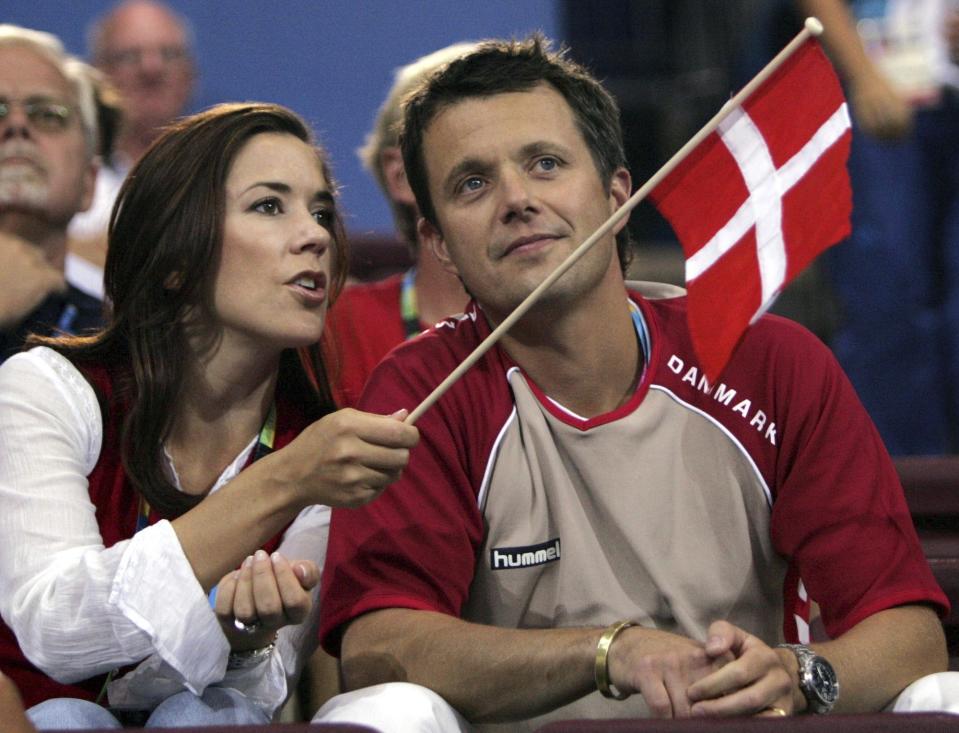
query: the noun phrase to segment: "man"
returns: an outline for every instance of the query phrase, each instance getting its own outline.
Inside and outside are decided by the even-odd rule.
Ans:
[[[329,315],[328,327],[335,350],[337,398],[341,405],[351,405],[356,402],[370,373],[388,351],[401,342],[416,335],[448,315],[461,312],[468,299],[457,276],[444,269],[428,247],[420,247],[415,225],[420,215],[406,177],[398,141],[397,126],[401,119],[401,103],[406,94],[437,68],[473,48],[473,44],[458,43],[433,52],[397,70],[394,83],[376,118],[373,130],[368,134],[366,143],[358,152],[364,167],[374,175],[385,196],[389,199],[397,230],[408,247],[415,264],[409,271],[377,282],[353,285],[344,292]]]
[[[317,719],[371,721],[385,708],[397,718],[461,715],[472,723],[513,721],[512,729],[535,729],[547,719],[588,717],[782,715],[807,711],[879,711],[915,680],[946,668],[946,649],[936,613],[948,607],[922,555],[894,469],[860,404],[826,348],[797,325],[770,316],[755,325],[715,387],[702,381],[686,325],[686,298],[656,286],[624,284],[625,224],[621,221],[416,423],[422,435],[402,479],[366,508],[334,513],[324,579],[321,632],[326,649],[340,653],[346,696],[322,708]],[[523,42],[490,42],[435,74],[406,104],[402,145],[408,179],[423,215],[418,232],[475,298],[465,314],[396,349],[373,373],[359,406],[378,413],[415,406],[538,284],[629,197],[616,104],[597,81],[534,38]],[[808,642],[809,602],[817,602],[831,640],[793,649],[779,642]]]
[[[101,325],[102,306],[99,300],[66,283],[64,275],[68,223],[75,213],[89,207],[97,173],[95,154],[97,142],[96,114],[91,82],[83,64],[66,56],[59,41],[49,34],[8,25],[0,25],[0,249],[5,263],[0,274],[0,362],[21,346],[28,332],[52,333],[55,329],[74,332]]]
[[[124,117],[115,146],[115,152],[105,164],[99,179],[94,200],[90,210],[70,223],[71,250],[93,264],[102,267],[106,252],[106,231],[112,206],[126,173],[152,142],[162,128],[184,112],[192,96],[196,75],[191,31],[187,21],[163,4],[152,0],[128,0],[119,4],[92,24],[88,36],[88,52],[94,65],[103,72],[120,96]]]

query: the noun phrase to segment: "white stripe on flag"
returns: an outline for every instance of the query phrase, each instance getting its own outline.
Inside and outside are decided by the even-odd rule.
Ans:
[[[747,201],[752,207],[752,218],[756,226],[756,242],[763,303],[772,298],[784,282],[786,270],[786,253],[782,225],[782,198],[785,192],[781,189],[777,170],[764,137],[751,118],[740,108],[719,126],[721,138],[733,156],[742,174],[750,195]]]
[[[733,216],[705,245],[686,261],[686,282],[690,282],[708,270],[746,234],[752,226],[756,227],[757,256],[762,287],[762,304],[756,315],[761,314],[782,285],[786,274],[786,252],[782,229],[782,198],[813,166],[816,162],[851,127],[847,105],[843,103],[796,154],[780,168],[776,169],[761,132],[742,108],[734,110],[719,127],[719,134],[742,173],[749,195]]]
[[[843,103],[817,131],[813,137],[779,170],[784,186],[784,192],[792,188],[812,167],[819,158],[851,127],[851,123],[847,105]]]

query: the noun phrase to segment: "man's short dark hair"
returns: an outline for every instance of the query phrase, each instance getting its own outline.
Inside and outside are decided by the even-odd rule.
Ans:
[[[605,189],[609,191],[614,172],[626,164],[619,109],[613,97],[585,68],[567,58],[565,48],[553,53],[547,39],[538,33],[523,40],[490,40],[480,43],[475,50],[451,62],[428,77],[406,100],[400,142],[407,179],[416,198],[421,214],[434,225],[439,226],[430,194],[423,151],[423,139],[427,127],[442,110],[465,99],[491,96],[503,93],[528,91],[545,82],[562,95],[572,110],[576,124],[588,147]],[[617,250],[624,273],[633,254],[628,230],[625,226],[617,236]]]

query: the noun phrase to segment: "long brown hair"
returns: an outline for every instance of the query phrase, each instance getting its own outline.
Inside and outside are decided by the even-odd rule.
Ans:
[[[121,453],[127,476],[151,505],[166,516],[175,516],[197,504],[201,498],[180,492],[167,480],[160,462],[161,447],[172,426],[173,406],[180,394],[188,351],[185,329],[189,314],[197,307],[211,309],[212,286],[221,251],[225,211],[225,180],[234,159],[250,137],[267,132],[287,133],[315,146],[309,127],[292,111],[274,104],[244,103],[219,105],[174,123],[156,140],[130,172],[119,193],[110,219],[108,253],[105,268],[105,292],[112,305],[112,318],[107,328],[91,336],[31,339],[31,344],[42,344],[55,349],[83,369],[84,364],[104,364],[120,376],[109,407],[128,406],[122,424]],[[288,349],[281,357],[279,385],[305,406],[311,419],[335,409],[319,344],[296,350]],[[346,240],[340,216],[334,212],[331,299],[340,292],[347,272]],[[317,148],[318,159],[327,181],[333,184],[325,155]]]

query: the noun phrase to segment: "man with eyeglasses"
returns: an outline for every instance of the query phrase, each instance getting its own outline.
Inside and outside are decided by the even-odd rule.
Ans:
[[[4,24],[0,26],[0,258],[0,362],[20,347],[28,333],[79,332],[102,324],[102,303],[66,281],[64,272],[68,225],[74,214],[90,206],[97,170],[95,159],[97,144],[96,110],[89,68],[66,55],[59,41],[49,34]]]
[[[124,118],[113,156],[104,161],[92,205],[88,211],[76,217],[70,226],[71,250],[94,264],[102,266],[106,251],[106,231],[113,202],[127,172],[155,138],[161,128],[183,113],[193,94],[195,74],[192,32],[187,21],[164,4],[150,0],[125,0],[94,21],[88,30],[88,51],[91,61],[107,78],[119,94]]]

